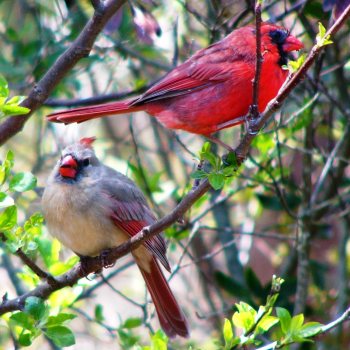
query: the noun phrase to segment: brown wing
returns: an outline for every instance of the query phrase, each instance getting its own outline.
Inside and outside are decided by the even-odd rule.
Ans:
[[[106,178],[110,179],[103,183],[102,193],[107,197],[108,206],[112,211],[110,216],[116,226],[117,226],[124,231],[131,237],[137,234],[144,227],[153,223],[157,220],[149,207],[142,193],[130,179],[108,167],[103,167],[107,173]],[[166,256],[166,243],[164,239],[161,235],[156,235],[143,243],[154,255],[169,272],[170,270],[170,266]]]

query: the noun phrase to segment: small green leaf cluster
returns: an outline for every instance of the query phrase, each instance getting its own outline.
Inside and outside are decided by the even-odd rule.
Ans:
[[[42,299],[32,296],[26,299],[25,303],[24,310],[12,314],[9,318],[9,324],[14,334],[18,337],[18,341],[21,346],[30,346],[36,337],[42,334],[53,341],[56,346],[61,347],[71,346],[71,345],[75,344],[75,338],[73,333],[65,324],[76,317],[74,314],[66,313],[59,313],[55,315],[50,315],[50,310],[47,304]]]
[[[262,342],[259,336],[265,335],[274,326],[279,324],[280,326],[277,339],[270,344],[272,349],[276,349],[281,348],[289,344],[308,341],[312,341],[310,338],[318,334],[322,331],[322,325],[317,322],[310,322],[304,323],[304,315],[300,314],[292,317],[287,309],[279,307],[273,308],[279,295],[278,293],[284,280],[274,276],[272,282],[271,291],[266,300],[265,305],[259,307],[258,312],[247,303],[243,302],[236,304],[237,311],[233,315],[231,320],[225,319],[223,327],[223,335],[225,344],[219,347],[220,349],[229,350],[248,345],[260,346]],[[276,317],[271,314],[275,310]]]
[[[149,337],[151,341],[150,345],[140,345],[141,337],[134,334],[134,329],[143,325],[143,322],[141,318],[132,318],[127,319],[122,325],[117,328],[117,332],[121,348],[125,349],[140,350],[167,350],[168,339],[162,330],[159,330]]]
[[[297,59],[296,61],[291,60],[288,62],[288,66],[287,66],[290,73],[296,73],[300,68],[304,62],[306,57],[306,55],[305,54],[301,54]]]
[[[197,179],[207,179],[214,190],[218,190],[224,187],[226,181],[233,176],[236,172],[238,167],[237,162],[236,155],[231,152],[225,157],[225,161],[223,163],[222,157],[218,156],[211,151],[211,146],[209,142],[206,142],[203,146],[199,154],[200,163],[204,164],[203,168],[195,171],[191,176],[192,178]]]
[[[13,173],[12,169],[14,164],[14,156],[12,151],[8,151],[0,167],[0,231],[4,233],[7,239],[8,246],[12,252],[16,251],[18,248],[25,247],[29,249],[35,247],[31,247],[31,242],[40,229],[43,221],[41,214],[33,214],[25,223],[22,227],[17,227],[17,208],[14,202],[13,195],[17,192],[23,192],[35,189],[37,181],[33,174],[29,172],[23,172]]]
[[[25,96],[15,96],[9,99],[9,91],[8,84],[5,78],[0,74],[0,120],[6,117],[26,114],[30,112],[30,109],[20,106],[20,104],[25,98]]]
[[[168,348],[168,339],[164,332],[160,330],[159,329],[156,333],[151,336],[151,345],[149,346],[144,346],[141,348],[138,349],[140,350],[167,350]]]
[[[133,318],[128,318],[122,325],[118,327],[117,332],[120,344],[123,349],[127,349],[132,348],[137,345],[140,341],[140,337],[133,332],[134,329],[142,325],[142,319],[140,318],[135,318],[131,317]]]
[[[271,315],[272,307],[264,306],[260,306],[259,310],[257,311],[247,303],[241,302],[236,304],[237,310],[232,317],[232,324],[230,320],[226,319],[223,328],[223,332],[225,343],[223,349],[228,350],[233,348],[238,345],[247,345],[251,344],[258,345],[262,342],[256,337],[265,333],[273,326],[279,322],[278,318]],[[235,336],[232,326],[233,325],[235,330],[240,330],[241,336]]]
[[[12,151],[8,151],[0,167],[0,231],[6,236],[6,243],[10,251],[14,252],[20,248],[24,248],[26,250],[32,250],[36,249],[36,245],[33,242],[34,237],[40,232],[43,220],[41,214],[35,213],[26,221],[22,227],[17,226],[17,207],[15,204],[13,196],[18,192],[23,192],[31,190],[36,187],[37,181],[34,175],[29,172],[22,172],[14,173],[12,169],[14,164],[14,155]]]
[[[281,329],[283,336],[277,343],[280,347],[293,343],[297,343],[309,341],[313,341],[308,338],[315,336],[322,331],[322,325],[317,322],[310,322],[304,323],[304,314],[299,314],[292,317],[287,309],[276,307],[276,313],[278,318],[280,322]]]
[[[328,45],[333,43],[334,42],[330,40],[330,35],[326,35],[326,29],[320,21],[319,24],[319,31],[316,37],[316,42],[318,47],[320,47]]]

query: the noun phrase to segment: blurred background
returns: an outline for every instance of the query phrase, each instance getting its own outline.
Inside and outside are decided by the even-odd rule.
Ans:
[[[291,95],[254,143],[247,159],[237,176],[231,179],[222,190],[209,192],[191,208],[182,221],[164,232],[169,242],[168,255],[174,272],[169,276],[171,287],[189,319],[192,331],[190,340],[176,339],[170,348],[216,349],[215,343],[221,336],[223,320],[232,316],[235,302],[244,301],[256,308],[265,302],[273,274],[285,278],[277,305],[304,315],[306,319],[327,323],[341,314],[349,304],[349,224],[349,176],[350,26],[347,22],[311,69],[304,81]],[[38,179],[38,187],[17,197],[20,223],[40,210],[40,197],[48,175],[66,145],[83,137],[96,136],[95,151],[103,162],[132,178],[141,187],[158,218],[169,213],[193,185],[191,176],[198,163],[198,155],[205,140],[200,136],[166,130],[153,118],[144,113],[111,117],[76,125],[65,126],[47,123],[44,115],[69,107],[128,97],[141,92],[196,51],[223,37],[236,28],[254,22],[254,2],[233,0],[174,1],[166,0],[135,0],[127,3],[115,14],[98,38],[89,57],[82,59],[66,76],[43,106],[27,122],[24,129],[0,149],[1,160],[10,148],[15,154],[15,171],[31,171]],[[128,349],[137,344],[147,344],[150,331],[160,328],[138,270],[128,255],[98,277],[80,281],[79,285],[56,292],[48,299],[52,308],[65,309],[78,315],[70,324],[77,338],[73,349]],[[93,12],[90,2],[83,0],[0,0],[0,74],[7,78],[12,95],[26,95],[79,34]],[[327,29],[345,2],[326,0],[264,1],[263,18],[284,26],[304,42],[306,55],[315,41],[320,21]],[[0,295],[7,293],[11,298],[33,288],[39,279],[2,245],[0,249]],[[35,239],[37,251],[31,252],[38,264],[53,273],[63,273],[76,262],[76,258],[47,235],[43,226]],[[349,325],[345,324],[310,344],[299,345],[304,349],[347,349],[350,345]],[[6,317],[0,320],[0,349],[15,349],[14,331],[7,328]],[[219,137],[229,145],[237,145],[245,127],[237,127],[220,132]],[[44,337],[38,337],[29,349],[53,349],[58,347]],[[302,293],[306,294],[306,304],[299,303]],[[222,155],[225,151],[212,145],[214,151]]]

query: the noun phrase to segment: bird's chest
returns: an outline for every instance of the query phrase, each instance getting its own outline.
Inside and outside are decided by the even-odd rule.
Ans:
[[[44,192],[42,201],[44,214],[50,234],[57,238],[61,243],[79,255],[90,256],[96,256],[103,250],[120,244],[128,238],[125,233],[120,231],[112,222],[108,214],[108,208],[104,208],[99,202],[93,186],[89,186],[85,189],[81,187],[68,184],[51,184]]]
[[[275,97],[288,76],[288,70],[284,70],[278,63],[271,59],[268,59],[263,63],[260,77],[259,100],[259,109],[261,113],[267,105],[269,101]]]

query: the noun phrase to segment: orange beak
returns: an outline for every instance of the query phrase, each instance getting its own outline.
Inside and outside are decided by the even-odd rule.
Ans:
[[[70,178],[74,179],[75,178],[77,173],[78,167],[77,161],[70,155],[66,155],[61,161],[59,169],[59,172],[62,177]]]
[[[293,36],[291,35],[289,35],[286,39],[282,47],[285,52],[288,52],[297,51],[303,48],[304,46],[302,42]]]

